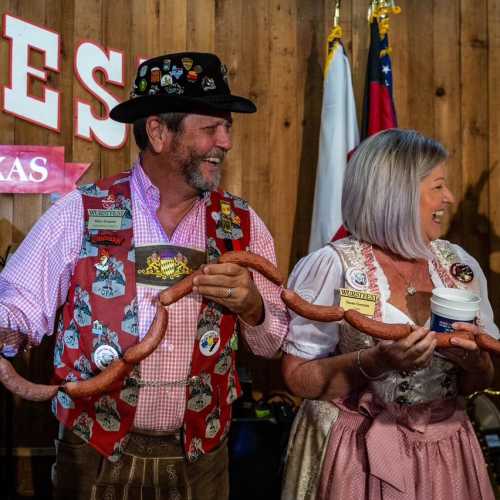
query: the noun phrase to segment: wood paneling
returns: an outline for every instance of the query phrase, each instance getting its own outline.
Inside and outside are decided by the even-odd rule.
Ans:
[[[131,136],[123,149],[112,151],[74,136],[74,98],[90,101],[96,113],[102,113],[101,105],[84,89],[73,73],[74,51],[83,39],[124,53],[126,88],[109,85],[109,90],[120,99],[127,97],[138,57],[147,57],[180,50],[216,51],[228,67],[233,92],[253,99],[259,108],[258,114],[234,116],[233,150],[228,157],[222,184],[229,190],[248,199],[267,224],[275,239],[279,266],[286,274],[307,251],[316,169],[326,35],[332,22],[333,0],[281,0],[0,0],[0,10],[60,32],[62,43],[61,73],[50,73],[50,84],[62,92],[62,132],[53,133],[0,111],[0,143],[65,145],[67,161],[93,163],[85,182],[126,169],[137,154]],[[458,200],[448,223],[450,239],[462,245],[479,260],[489,278],[490,292],[495,311],[500,311],[500,208],[500,127],[497,120],[500,103],[500,5],[496,0],[399,0],[403,13],[391,17],[391,39],[396,109],[400,126],[419,129],[443,142],[450,152],[450,184]],[[343,0],[341,16],[345,46],[350,56],[359,119],[361,115],[368,41],[367,0]],[[13,242],[18,243],[49,204],[48,196],[0,195],[0,254]],[[0,85],[8,84],[8,41],[0,41]],[[37,82],[34,92],[40,92],[41,82]],[[40,65],[40,55],[32,60]]]
[[[286,273],[306,251],[314,186],[321,105],[325,39],[332,21],[333,5],[332,1],[282,0],[245,2],[241,0],[120,0],[112,2],[100,0],[72,0],[14,1],[1,0],[1,10],[59,31],[62,42],[62,69],[60,74],[50,73],[51,84],[62,91],[62,132],[58,134],[1,113],[3,143],[61,144],[66,146],[66,160],[93,163],[84,181],[114,173],[128,166],[137,153],[130,136],[125,148],[113,152],[74,136],[73,98],[89,99],[96,113],[102,113],[102,107],[82,86],[73,73],[74,51],[81,41],[86,40],[124,52],[126,87],[110,85],[109,90],[121,100],[127,96],[138,58],[179,50],[215,50],[228,66],[234,92],[252,97],[260,110],[253,116],[235,116],[233,150],[228,158],[223,183],[226,188],[248,198],[270,228],[275,238],[279,265]],[[498,128],[489,115],[498,99],[495,85],[498,81],[498,6],[493,0],[469,1],[401,0],[402,14],[391,18],[395,98],[400,126],[416,128],[439,139],[450,149],[450,182],[457,197],[457,205],[450,223],[450,235],[471,251],[485,267],[498,266],[493,245],[497,213],[496,204],[491,202],[498,188],[498,174],[490,168],[495,159]],[[361,114],[368,39],[366,0],[344,0],[341,14],[345,46],[350,55],[359,118]],[[49,203],[47,197],[1,195],[0,200],[1,226],[0,247],[3,251],[11,241],[19,242]],[[8,44],[5,39],[0,45],[0,54],[7,69]],[[4,69],[0,82],[7,83],[7,73]],[[499,303],[498,293],[493,291],[495,305]]]
[[[498,200],[500,185],[500,120],[498,120],[498,110],[500,110],[500,2],[489,2],[488,19],[488,96],[488,106],[492,113],[490,117],[488,130],[489,162],[489,181],[487,185],[489,193],[489,200],[488,217],[490,225],[490,252],[489,259],[490,267],[489,271],[490,283],[498,289],[500,285],[500,204]],[[500,315],[500,289],[493,293],[496,303],[496,312]]]
[[[433,5],[434,10],[433,27],[433,83],[432,92],[434,103],[434,137],[446,145],[449,151],[448,170],[453,174],[449,176],[449,186],[453,193],[463,193],[462,175],[454,175],[461,170],[462,153],[461,144],[460,74],[460,7],[458,2],[445,2],[434,0]],[[450,214],[451,220],[458,220],[462,215],[457,211],[458,207],[456,204]],[[441,50],[446,46],[448,50]]]

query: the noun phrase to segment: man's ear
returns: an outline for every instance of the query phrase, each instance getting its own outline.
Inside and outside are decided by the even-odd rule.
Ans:
[[[162,152],[170,140],[172,134],[169,130],[164,122],[157,116],[154,115],[147,118],[146,123],[146,131],[149,141],[152,152],[157,154]]]

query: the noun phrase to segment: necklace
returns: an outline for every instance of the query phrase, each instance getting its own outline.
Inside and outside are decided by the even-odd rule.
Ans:
[[[406,295],[408,296],[412,296],[416,294],[417,290],[416,286],[415,285],[415,278],[418,270],[418,266],[414,266],[416,268],[412,274],[409,279],[399,270],[396,264],[393,265],[394,268],[401,277],[405,283],[406,287]]]
[[[415,264],[414,267],[415,268],[413,272],[409,278],[399,270],[398,265],[389,258],[386,259],[387,263],[388,261],[397,273],[403,280],[405,284],[406,290],[406,296],[412,296],[416,294],[417,290],[415,282],[418,271],[418,265]]]

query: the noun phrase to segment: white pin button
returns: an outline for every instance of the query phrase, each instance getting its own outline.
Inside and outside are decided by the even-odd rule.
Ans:
[[[100,370],[103,370],[113,362],[114,360],[119,359],[119,355],[116,349],[109,345],[101,345],[94,351],[93,356],[94,362]]]
[[[211,330],[204,333],[199,342],[199,346],[201,353],[205,356],[211,356],[215,354],[219,350],[220,344],[220,336],[218,332],[214,330]]]

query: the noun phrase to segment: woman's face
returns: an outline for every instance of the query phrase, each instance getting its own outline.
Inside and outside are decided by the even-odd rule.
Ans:
[[[446,181],[446,173],[444,163],[441,163],[434,168],[428,176],[423,179],[420,185],[420,214],[422,233],[425,241],[430,242],[440,237],[443,232],[442,224],[444,215],[450,204],[454,203],[454,198],[447,186]]]

